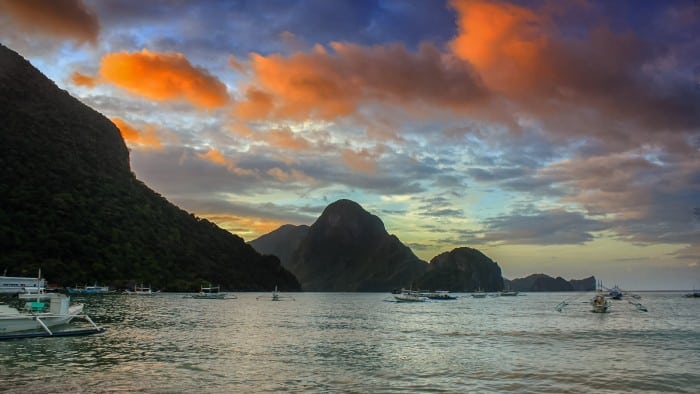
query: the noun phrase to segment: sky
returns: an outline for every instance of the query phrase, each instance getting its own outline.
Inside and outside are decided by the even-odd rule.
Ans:
[[[175,204],[250,241],[285,224],[312,224],[328,204],[346,197],[382,219],[388,230],[425,260],[460,246],[477,248],[498,263],[507,279],[540,273],[572,279],[594,275],[609,287],[617,284],[626,289],[700,289],[700,3],[696,0],[661,1],[449,0],[229,0],[225,1],[103,0],[0,0],[0,42],[16,51],[72,95],[113,120],[129,147],[132,170],[140,180]]]

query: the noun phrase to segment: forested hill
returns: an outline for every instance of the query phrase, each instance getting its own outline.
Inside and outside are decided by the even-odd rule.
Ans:
[[[295,277],[282,267],[275,256],[262,256],[240,238],[178,208],[137,180],[130,169],[128,151],[118,129],[105,117],[81,103],[59,88],[14,51],[0,45],[0,211],[0,271],[13,276],[35,276],[40,267],[48,282],[69,285],[97,282],[124,287],[140,281],[165,290],[183,291],[198,290],[202,283],[214,282],[229,290],[257,290],[270,289],[277,285],[284,290],[296,290],[301,288]]]

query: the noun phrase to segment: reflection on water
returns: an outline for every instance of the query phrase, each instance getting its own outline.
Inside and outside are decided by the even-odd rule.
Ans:
[[[381,302],[387,294],[295,293],[295,301],[275,302],[255,300],[259,294],[244,293],[231,300],[204,300],[185,298],[180,294],[163,294],[151,297],[125,296],[75,297],[73,301],[86,303],[86,311],[109,331],[99,335],[0,342],[0,392],[72,391],[77,392],[423,392],[700,392],[700,329],[698,325],[700,302],[671,293],[648,293],[643,300],[650,312],[640,313],[622,302],[614,304],[610,314],[592,314],[586,304],[575,305],[561,313],[553,310],[563,294],[530,294],[520,297],[466,298],[450,301],[408,304]]]

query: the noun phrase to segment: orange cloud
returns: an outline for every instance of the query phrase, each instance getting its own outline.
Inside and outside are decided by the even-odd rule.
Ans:
[[[251,54],[251,66],[255,84],[247,90],[245,99],[237,104],[236,113],[240,116],[252,118],[263,116],[270,118],[306,119],[310,118],[331,119],[355,113],[361,105],[374,101],[397,104],[429,102],[457,107],[464,107],[484,96],[484,91],[469,64],[445,56],[434,45],[422,44],[416,52],[411,52],[401,44],[367,47],[345,43],[332,43],[329,51],[319,45],[310,53],[296,53],[288,57],[277,54],[267,56]]]
[[[104,56],[101,63],[100,74],[103,80],[114,84],[132,93],[151,99],[160,101],[175,100],[185,100],[200,108],[211,109],[223,106],[229,99],[225,85],[205,70],[192,65],[183,54],[174,52],[164,53],[151,52],[145,49],[140,52],[130,53],[126,52],[114,53]]]
[[[257,119],[266,119],[273,109],[274,105],[273,101],[274,97],[270,94],[264,91],[254,87],[249,87],[246,91],[245,96],[245,100],[240,101],[234,108],[233,112],[235,116],[248,120]]]
[[[458,13],[457,23],[459,32],[456,38],[450,42],[450,49],[460,58],[473,64],[490,87],[500,89],[530,81],[527,77],[537,65],[541,54],[547,45],[547,39],[543,31],[545,19],[529,9],[515,5],[481,0],[453,0],[450,4]]]
[[[341,156],[342,160],[348,168],[371,175],[375,174],[376,170],[376,164],[378,160],[378,157],[383,149],[379,147],[372,151],[365,149],[358,150],[348,149],[341,149]]]
[[[146,126],[144,130],[139,130],[130,125],[123,120],[115,117],[111,119],[120,131],[123,139],[131,145],[137,145],[143,148],[148,148],[159,149],[163,147],[154,127],[150,125]]]
[[[240,236],[246,239],[251,240],[268,233],[287,223],[260,217],[244,217],[222,213],[198,213],[197,215],[215,223],[220,227],[232,233]]]
[[[75,71],[71,74],[70,78],[73,83],[78,86],[84,86],[92,88],[98,83],[98,79],[94,77]]]
[[[198,153],[197,156],[202,159],[226,168],[230,172],[237,175],[255,175],[255,171],[251,170],[242,169],[238,167],[235,161],[227,157],[220,151],[216,149],[210,149],[203,153]]]
[[[231,160],[227,158],[219,151],[215,149],[211,149],[206,152],[198,154],[198,157],[219,165],[226,166],[233,164]]]
[[[274,130],[265,133],[263,137],[267,143],[273,146],[286,149],[299,151],[302,150],[307,150],[311,148],[311,143],[302,137],[297,135],[290,130]]]
[[[267,174],[281,182],[290,183],[302,183],[311,184],[315,183],[315,180],[302,172],[293,169],[290,171],[285,171],[277,167],[267,170]]]
[[[41,0],[0,0],[0,9],[10,15],[20,28],[31,33],[37,32],[52,36],[57,36],[75,40],[79,42],[85,42],[96,43],[100,28],[97,16],[79,0],[47,1]]]

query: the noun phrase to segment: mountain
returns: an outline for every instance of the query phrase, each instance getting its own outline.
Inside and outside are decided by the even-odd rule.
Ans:
[[[297,226],[289,224],[285,224],[277,229],[254,240],[248,243],[261,253],[274,255],[279,258],[283,266],[287,266],[291,261],[293,253],[308,234],[310,227],[306,225],[301,225]]]
[[[569,282],[572,286],[574,291],[596,291],[596,280],[594,276],[591,276],[586,278],[578,280],[572,278]]]
[[[413,279],[423,274],[428,265],[421,260],[395,236],[388,234],[381,219],[365,210],[355,202],[343,199],[328,205],[318,219],[308,229],[300,228],[283,228],[251,242],[261,253],[271,253],[275,250],[282,251],[284,266],[296,275],[305,291],[385,291],[397,287],[409,286]],[[272,239],[278,239],[289,244],[275,245]],[[296,237],[304,236],[300,241]]]
[[[175,206],[136,179],[129,166],[129,153],[117,127],[106,118],[60,89],[18,54],[0,44],[0,185],[0,268],[15,276],[35,276],[40,267],[48,281],[65,285],[99,282],[125,287],[139,281],[164,290],[194,291],[203,283],[214,282],[226,289],[247,290],[271,289],[276,285],[285,290],[299,290],[299,281],[273,256],[262,256],[240,238]]]
[[[413,288],[456,291],[473,291],[479,289],[486,291],[498,291],[503,289],[503,281],[500,266],[478,250],[466,247],[461,247],[434,257],[431,261],[427,272],[421,277],[414,281]]]
[[[584,291],[595,290],[595,279],[593,276],[580,280],[574,280],[568,281],[560,277],[554,278],[545,274],[533,274],[526,277],[507,281],[506,285],[511,289],[517,291],[530,291],[534,292],[541,291]]]

